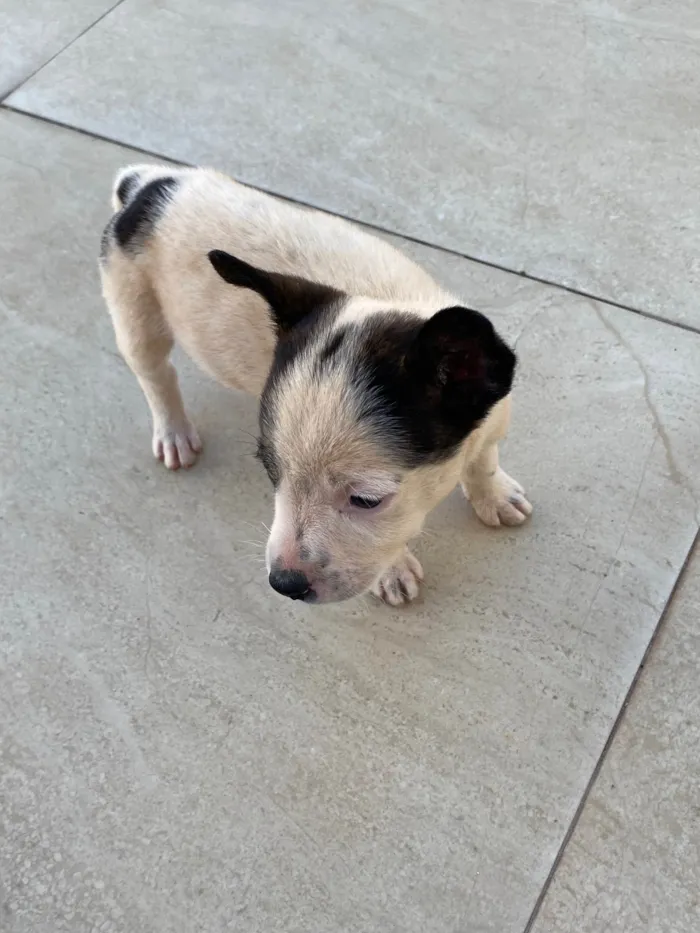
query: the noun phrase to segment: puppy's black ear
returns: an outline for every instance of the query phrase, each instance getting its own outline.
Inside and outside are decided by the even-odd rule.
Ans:
[[[477,410],[484,409],[478,417],[484,417],[492,405],[507,395],[511,388],[516,364],[516,356],[500,337],[489,320],[477,311],[461,307],[451,307],[442,310],[428,320],[419,331],[410,354],[410,369],[425,385],[439,391],[442,403],[448,406],[468,407],[477,415]]]
[[[298,277],[261,270],[221,250],[213,250],[208,253],[208,257],[215,270],[229,284],[255,291],[269,303],[276,326],[280,332],[287,332],[308,315],[336,303],[344,298],[344,294],[336,289]]]

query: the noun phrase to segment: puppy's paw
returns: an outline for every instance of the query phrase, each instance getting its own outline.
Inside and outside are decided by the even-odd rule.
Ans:
[[[424,576],[421,564],[406,547],[403,555],[397,563],[379,577],[371,589],[372,594],[392,606],[398,606],[411,601],[417,596]]]
[[[525,496],[523,488],[500,468],[487,481],[463,487],[466,495],[480,519],[487,525],[495,527],[502,525],[516,526],[522,523],[532,513],[532,506]]]
[[[167,469],[174,470],[191,467],[195,463],[198,454],[202,449],[202,443],[196,430],[189,420],[178,423],[155,424],[154,429],[152,447],[154,456],[163,462]]]

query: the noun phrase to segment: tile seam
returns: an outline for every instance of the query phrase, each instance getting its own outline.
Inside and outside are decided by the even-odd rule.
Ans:
[[[529,281],[585,299],[594,301],[696,335],[700,335],[700,328],[683,322],[579,289],[500,264],[483,259],[444,245],[436,244],[424,239],[340,212],[331,210],[321,205],[288,195],[274,189],[253,184],[239,178],[240,183],[294,204],[315,209],[365,227],[378,233],[403,239],[409,242]],[[120,146],[154,159],[167,161],[176,165],[189,166],[193,164],[155,151],[24,109],[8,103],[7,98],[0,102],[0,108],[36,120],[45,124],[74,132],[85,137]],[[111,10],[125,1],[120,0]]]
[[[542,908],[569,844],[574,835],[587,804],[597,782],[598,778],[625,718],[628,709],[650,656],[664,627],[668,616],[695,552],[700,553],[700,528],[698,528],[658,619],[640,662],[628,689],[599,756],[584,789],[581,797],[524,928],[522,933],[532,933]]]
[[[77,41],[98,24],[124,2],[124,0],[116,0],[116,2],[77,34],[58,50],[27,75],[26,75],[6,92],[0,96],[0,105],[4,106],[9,97],[21,88],[47,66],[68,49]]]

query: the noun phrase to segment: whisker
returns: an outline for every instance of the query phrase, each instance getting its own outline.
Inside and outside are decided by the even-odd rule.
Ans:
[[[254,530],[258,531],[259,529],[260,522],[256,523],[253,523],[245,520],[239,519],[240,523],[254,529]],[[268,526],[263,526],[266,528]],[[269,529],[268,530],[269,533]]]

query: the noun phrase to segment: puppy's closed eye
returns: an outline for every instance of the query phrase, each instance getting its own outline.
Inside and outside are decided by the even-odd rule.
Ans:
[[[381,505],[385,497],[380,497],[360,495],[350,495],[349,500],[350,504],[355,507],[361,509],[370,510],[375,509]]]
[[[277,487],[281,479],[281,471],[276,457],[270,446],[259,438],[255,456],[263,466],[267,473],[273,485]]]

